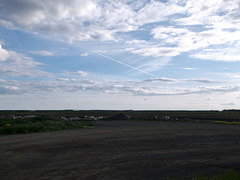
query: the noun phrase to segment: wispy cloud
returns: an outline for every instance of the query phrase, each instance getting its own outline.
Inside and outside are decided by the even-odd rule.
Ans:
[[[70,81],[70,79],[68,78],[59,78],[56,80],[61,81]]]
[[[80,56],[88,56],[89,55],[88,52],[87,52],[80,54]]]
[[[186,8],[180,3],[182,2],[170,3],[165,3],[158,1],[151,1],[144,6],[138,11],[138,15],[136,18],[136,22],[140,25],[163,21],[168,20],[169,16],[185,13]]]
[[[208,79],[199,78],[197,79],[183,79],[179,81],[193,82],[204,83],[208,84],[211,83],[219,83],[219,82]]]
[[[235,48],[230,48],[212,49],[206,49],[198,53],[197,53],[190,55],[190,57],[200,59],[208,60],[223,61],[229,62],[240,61],[240,57],[239,50],[238,50],[240,47],[233,47]]]
[[[214,0],[210,1],[202,0],[197,1],[199,2],[189,1],[185,1],[186,3],[187,12],[188,16],[187,17],[183,17],[176,20],[175,21],[181,24],[188,25],[200,25],[202,24],[213,25],[222,21],[229,21],[230,19],[234,19],[228,17],[234,17],[235,15],[236,14],[232,12],[238,12],[239,2],[238,0],[228,1],[222,1]]]
[[[240,78],[240,75],[233,75],[235,76],[231,76],[234,78]]]
[[[43,56],[52,56],[55,54],[53,52],[47,51],[30,51],[30,53]]]
[[[83,71],[77,71],[77,74],[81,76],[87,76],[87,73]]]
[[[192,54],[191,57],[202,59],[214,60],[225,61],[238,61],[239,59],[238,51],[239,47],[235,44],[240,41],[240,31],[238,30],[232,32],[228,30],[220,29],[214,29],[212,28],[207,30],[203,28],[200,32],[196,31],[189,30],[188,28],[168,27],[159,27],[152,30],[153,37],[157,40],[160,40],[159,45],[163,46],[167,46],[169,51],[165,53],[167,56],[175,56],[180,54],[184,52],[191,52],[192,50],[205,49],[201,53],[197,54]],[[231,45],[231,48],[220,48],[220,45],[225,45],[227,44]],[[217,46],[213,49],[207,48],[211,46]],[[154,56],[155,54],[153,51],[148,53]],[[170,54],[167,53],[170,52]]]
[[[187,67],[182,69],[189,70],[197,70],[197,68],[191,68]]]
[[[142,82],[160,82],[175,83],[179,83],[190,82],[205,83],[207,84],[212,83],[218,83],[218,82],[208,79],[199,78],[197,79],[174,79],[162,77],[158,78],[147,79]]]
[[[157,78],[147,79],[142,82],[176,82],[179,80],[173,79],[162,77],[158,77],[160,78]]]
[[[168,56],[168,57],[180,55],[179,51],[177,51],[179,50],[171,47],[153,47],[149,48],[145,47],[147,48],[136,49],[131,51],[132,53],[137,54],[143,56],[150,56],[157,57],[164,56]]]
[[[1,77],[12,76],[25,76],[34,77],[43,75],[47,75],[49,73],[42,71],[37,67],[43,64],[36,61],[32,58],[18,53],[13,51],[9,51],[2,48],[0,50],[0,73]]]
[[[0,46],[0,61],[4,61],[8,59],[9,58],[9,54],[8,51],[2,48],[1,43]]]
[[[164,86],[156,82],[166,83],[167,84],[176,81],[172,79],[161,78],[153,80],[154,79],[149,79],[141,81],[118,81],[102,80],[80,79],[63,78],[59,78],[55,81],[51,81],[45,82],[41,81],[37,82],[7,81],[3,81],[1,87],[3,93],[9,92],[10,94],[14,93],[53,92],[76,92],[80,91],[88,93],[92,92],[96,93],[113,94],[126,94],[146,96],[178,95],[203,94],[207,95],[210,94],[218,94],[233,93],[239,92],[240,86],[198,86],[189,88],[185,88],[180,86]],[[146,84],[149,83],[154,83],[156,84]]]

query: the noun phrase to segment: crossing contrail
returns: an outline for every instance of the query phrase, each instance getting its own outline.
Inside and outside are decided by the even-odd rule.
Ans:
[[[143,70],[130,65],[125,63],[113,58],[98,52],[94,51],[92,51],[84,47],[81,47],[81,48],[86,50],[91,53],[93,53],[106,58],[110,60],[120,64],[122,65],[130,68],[140,72],[146,74],[155,78],[159,78],[157,76],[153,74]]]

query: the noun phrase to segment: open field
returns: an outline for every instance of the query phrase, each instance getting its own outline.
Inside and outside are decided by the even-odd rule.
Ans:
[[[230,169],[240,170],[240,126],[208,123],[176,122],[146,121],[94,121],[96,127],[83,129],[19,135],[0,136],[0,179],[103,179],[164,179],[168,177],[188,178],[205,175],[212,175],[226,171]]]

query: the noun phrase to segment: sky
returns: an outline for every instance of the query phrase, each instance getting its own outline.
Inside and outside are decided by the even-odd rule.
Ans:
[[[109,0],[0,0],[0,110],[57,110],[65,109],[86,110],[90,109],[141,110],[209,110],[240,109],[240,0],[121,0],[115,1]]]

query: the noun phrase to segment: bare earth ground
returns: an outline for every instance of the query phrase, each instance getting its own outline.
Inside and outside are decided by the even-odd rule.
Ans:
[[[95,121],[95,128],[88,128],[84,129],[22,135],[0,136],[0,180],[17,179],[123,179],[164,179],[168,177],[183,177],[184,179],[204,175],[211,175],[231,169],[240,170],[240,126],[203,123],[180,122],[126,121]]]

